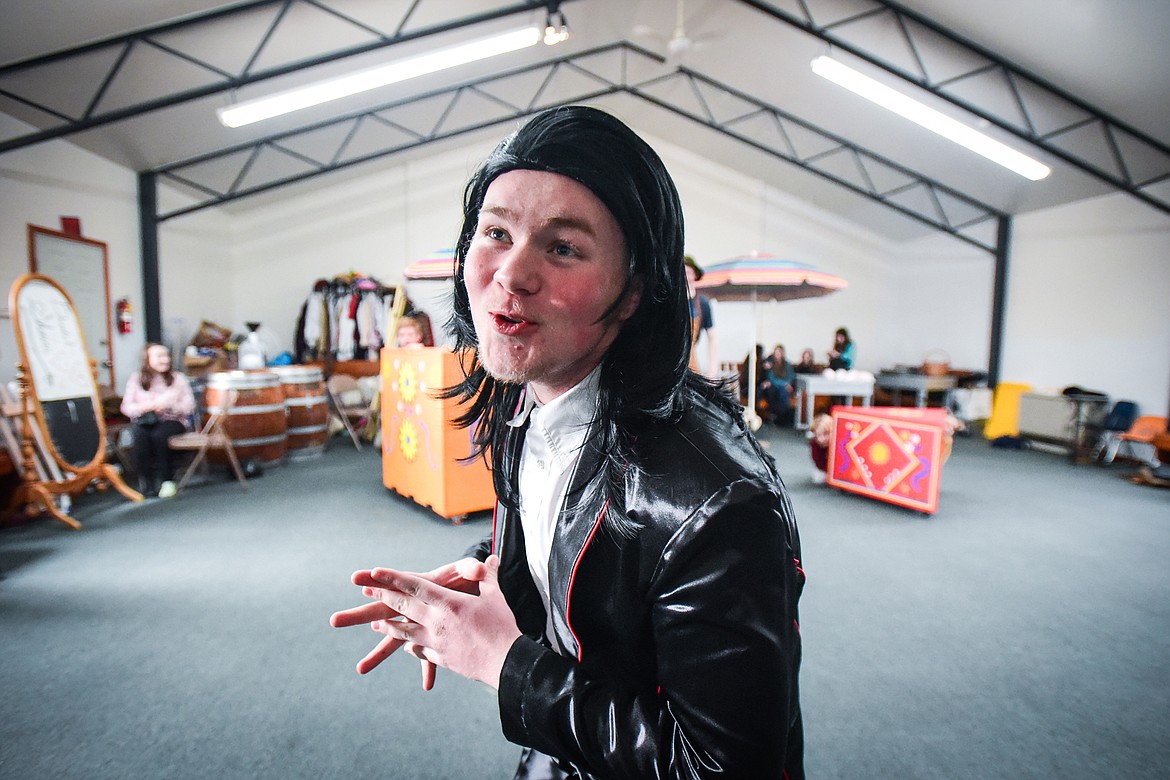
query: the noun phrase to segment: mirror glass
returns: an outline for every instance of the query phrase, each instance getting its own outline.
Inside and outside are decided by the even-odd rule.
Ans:
[[[42,275],[30,274],[20,278],[13,287],[10,304],[17,339],[26,371],[27,391],[31,408],[56,458],[64,468],[74,472],[104,457],[104,422],[99,413],[100,399],[78,316],[67,294],[55,281]]]
[[[69,235],[34,225],[29,225],[30,271],[52,279],[68,292],[82,327],[87,354],[98,361],[98,384],[112,388],[114,374],[108,275],[107,248],[105,242]]]

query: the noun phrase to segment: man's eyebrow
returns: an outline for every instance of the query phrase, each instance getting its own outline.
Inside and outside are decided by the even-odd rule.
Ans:
[[[576,217],[568,216],[555,216],[547,219],[542,223],[542,228],[565,228],[577,230],[591,236],[597,235],[593,225],[587,221]],[[515,214],[514,210],[505,205],[485,205],[478,210],[480,214],[491,214],[506,219],[513,218]]]
[[[482,205],[479,211],[480,214],[487,213],[506,218],[513,216],[513,211],[506,206],[502,205]]]
[[[551,217],[544,222],[545,227],[574,229],[591,236],[595,235],[595,231],[591,223],[585,220],[573,217]]]

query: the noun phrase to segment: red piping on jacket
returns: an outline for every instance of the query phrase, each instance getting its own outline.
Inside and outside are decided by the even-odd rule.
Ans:
[[[583,647],[572,625],[571,616],[571,601],[575,580],[584,552],[588,547],[600,526],[609,504],[609,499],[606,499],[592,528],[574,563],[569,582],[568,593],[566,599],[566,623],[577,646],[577,660],[581,663],[583,656]]]
[[[497,543],[497,517],[499,509],[498,500],[493,508],[493,513],[491,537],[491,541],[490,554],[499,554],[496,547]]]

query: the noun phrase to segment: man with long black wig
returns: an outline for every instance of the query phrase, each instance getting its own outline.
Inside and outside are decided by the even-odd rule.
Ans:
[[[447,393],[469,402],[460,424],[473,426],[477,443],[492,465],[498,501],[491,535],[461,560],[423,574],[378,567],[352,575],[371,602],[333,615],[333,626],[369,623],[386,637],[357,667],[364,674],[402,646],[423,661],[423,687],[433,685],[436,665],[496,688],[504,736],[524,747],[518,778],[802,778],[803,742],[798,690],[800,651],[797,604],[804,580],[794,513],[773,463],[744,426],[741,409],[716,386],[688,369],[691,330],[683,258],[683,216],[675,187],[657,154],[618,119],[592,108],[566,107],[542,112],[501,143],[470,181],[465,192],[464,222],[456,254],[452,329],[468,375]]]

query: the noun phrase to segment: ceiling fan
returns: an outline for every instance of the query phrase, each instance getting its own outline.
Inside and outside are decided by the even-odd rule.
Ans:
[[[634,29],[635,35],[645,37],[654,38],[664,43],[668,59],[673,60],[680,59],[689,52],[701,48],[707,44],[715,36],[699,36],[693,37],[688,34],[686,27],[686,13],[684,0],[676,0],[676,11],[674,28],[669,38],[662,35],[648,25],[643,24],[637,25]]]

